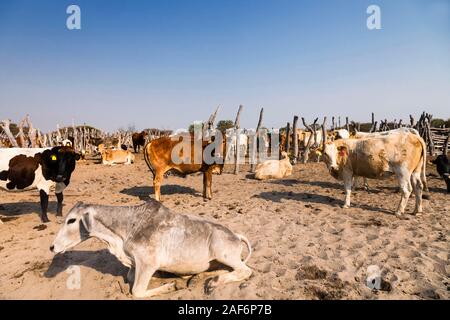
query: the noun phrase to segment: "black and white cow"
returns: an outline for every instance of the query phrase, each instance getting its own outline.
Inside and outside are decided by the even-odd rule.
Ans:
[[[40,193],[41,214],[40,217],[43,223],[50,221],[47,216],[48,200],[48,195],[54,186],[57,199],[57,216],[62,216],[63,190],[69,185],[70,181],[71,175],[75,168],[76,162],[80,157],[71,147],[63,146],[49,148],[10,148],[0,149],[0,188],[9,191],[23,191],[33,189],[38,189]]]

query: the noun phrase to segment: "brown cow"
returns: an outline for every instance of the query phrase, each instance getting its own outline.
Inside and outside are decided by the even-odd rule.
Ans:
[[[139,133],[133,133],[132,136],[132,141],[135,154],[136,153],[138,153],[140,149],[141,146],[144,147],[148,133],[145,131],[143,131]]]
[[[203,198],[212,199],[212,174],[220,174],[222,173],[226,147],[224,138],[221,144],[221,155],[214,158],[217,160],[212,163],[207,163],[204,152],[207,147],[210,151],[214,150],[211,142],[204,141],[200,139],[196,139],[191,135],[186,136],[181,136],[163,137],[148,142],[144,148],[144,158],[149,168],[153,174],[154,191],[156,200],[160,201],[161,197],[160,187],[165,173],[169,171],[174,171],[184,176],[185,175],[203,171]],[[197,154],[200,148],[201,147],[201,155]],[[177,153],[173,150],[179,150]],[[190,153],[185,150],[190,150]]]

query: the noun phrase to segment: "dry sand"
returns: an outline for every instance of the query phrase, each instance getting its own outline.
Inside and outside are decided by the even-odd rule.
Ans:
[[[162,194],[164,204],[178,213],[188,212],[213,219],[248,237],[255,251],[248,264],[254,271],[251,278],[241,283],[232,283],[217,289],[209,295],[204,294],[203,285],[207,277],[224,271],[215,271],[184,279],[169,274],[159,273],[150,283],[151,288],[175,279],[179,290],[155,299],[450,299],[450,273],[449,254],[450,198],[444,189],[445,183],[436,177],[428,177],[432,199],[424,201],[424,214],[418,217],[406,214],[404,220],[400,220],[392,214],[399,200],[394,181],[370,181],[372,192],[358,191],[353,194],[353,208],[345,210],[340,207],[343,202],[342,186],[329,175],[321,162],[294,166],[294,175],[284,180],[261,182],[251,179],[247,172],[236,175],[228,173],[213,177],[214,200],[204,201],[201,196],[202,178],[198,174],[184,178],[172,176],[165,179]],[[56,257],[48,250],[62,221],[55,218],[56,203],[53,194],[49,205],[51,223],[42,227],[39,220],[39,197],[37,192],[11,193],[1,192],[0,214],[4,223],[0,228],[0,299],[131,299],[129,286],[124,280],[128,271],[97,239],[91,239],[64,254]],[[150,173],[139,154],[134,165],[106,167],[91,161],[78,163],[69,187],[65,192],[64,214],[78,201],[112,205],[139,204],[152,192]],[[365,284],[367,266],[377,264],[382,270],[384,278],[392,286],[390,291],[372,292]],[[81,267],[81,289],[69,290],[66,284],[71,264]],[[407,210],[412,213],[414,200],[410,198]],[[434,169],[430,166],[427,172],[434,173]]]

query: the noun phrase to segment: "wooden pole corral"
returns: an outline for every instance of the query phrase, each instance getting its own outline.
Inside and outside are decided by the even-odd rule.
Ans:
[[[325,116],[323,120],[323,122],[321,126],[322,132],[322,137],[321,146],[319,146],[319,150],[320,150],[320,148],[322,153],[325,148],[325,144],[327,141],[327,136],[326,125],[327,117]],[[321,156],[318,156],[317,158],[317,162],[320,162],[321,158]]]
[[[293,150],[294,155],[293,158],[293,164],[295,164],[297,163],[298,151],[299,147],[298,142],[298,137],[297,126],[299,117],[298,116],[294,116],[293,123]]]
[[[316,126],[318,119],[317,117],[314,121],[313,125],[311,126],[313,130],[314,140],[314,148],[317,148],[318,145],[317,130]]]
[[[310,132],[310,137],[309,135],[308,141],[303,152],[302,161],[303,164],[306,164],[308,162],[310,150],[312,144],[314,133],[313,129],[308,125],[303,117],[302,118],[302,122],[305,128]],[[315,126],[318,119],[316,119],[313,124],[313,126]]]
[[[260,129],[262,124],[264,108],[261,108],[261,109],[258,122],[255,133],[252,140],[252,145],[251,164],[251,172],[255,172],[256,168],[257,158],[257,153]]]
[[[208,122],[209,127],[208,128],[209,130],[213,130],[214,128],[214,124],[217,117],[218,112],[220,108],[220,106],[217,106],[216,110],[215,111],[210,117],[209,121]]]
[[[11,132],[10,128],[11,120],[7,119],[0,121],[0,125],[3,130],[4,134],[5,133],[9,140],[11,145],[14,147],[19,147],[17,142],[14,136]]]
[[[234,125],[235,129],[236,138],[235,153],[235,163],[234,174],[238,174],[239,170],[240,149],[239,147],[240,141],[240,115],[243,108],[243,105],[240,105],[237,113]]]
[[[346,118],[346,129],[349,133],[350,131],[349,119],[347,116]]]
[[[429,143],[429,149],[430,155],[434,156],[435,155],[435,151],[434,142],[432,137],[431,128],[431,116],[430,116],[425,123],[426,129],[426,133],[428,137]]]
[[[36,146],[36,129],[34,128],[32,123],[28,114],[26,116],[26,120],[28,127],[28,135],[30,142],[31,148],[35,148]]]
[[[289,155],[290,151],[290,133],[291,129],[289,121],[286,126],[286,133],[285,150],[288,155]]]
[[[449,132],[446,139],[444,143],[443,150],[443,155],[447,155],[448,153],[448,148],[450,136],[450,132]]]
[[[370,132],[372,133],[377,131],[377,127],[378,121],[375,121],[372,128],[371,128]]]
[[[25,137],[23,129],[25,122],[26,118],[25,118],[21,120],[18,127],[19,130],[18,135],[19,143],[21,148],[27,148],[28,146],[28,145],[25,141]]]
[[[220,108],[220,106],[219,105],[216,109],[210,116],[206,123],[203,123],[203,137],[208,136],[209,138],[209,132],[214,129],[214,125],[217,115],[218,112]]]
[[[47,146],[44,143],[40,130],[37,130],[36,134],[37,136],[38,146],[41,148]]]

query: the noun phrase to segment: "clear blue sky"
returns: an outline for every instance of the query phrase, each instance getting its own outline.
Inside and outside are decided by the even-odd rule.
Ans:
[[[222,106],[218,119],[234,119],[239,103],[244,105],[241,121],[243,127],[255,127],[260,106],[265,108],[264,124],[268,127],[281,127],[296,114],[311,119],[316,116],[347,115],[358,121],[369,121],[371,111],[375,111],[377,118],[407,118],[410,112],[417,114],[424,109],[438,117],[450,118],[450,1],[446,0],[322,0],[318,1],[282,0],[163,0],[156,1],[45,0],[1,0],[0,5],[0,117],[17,121],[29,112],[35,125],[44,130],[53,129],[57,123],[62,125],[85,122],[106,130],[112,130],[134,124],[137,128],[158,127],[174,129],[188,126],[193,120],[204,120],[218,104]],[[71,31],[66,28],[66,7],[74,3],[81,7],[82,30]],[[367,8],[371,3],[381,6],[382,30],[369,31],[366,26]]]

